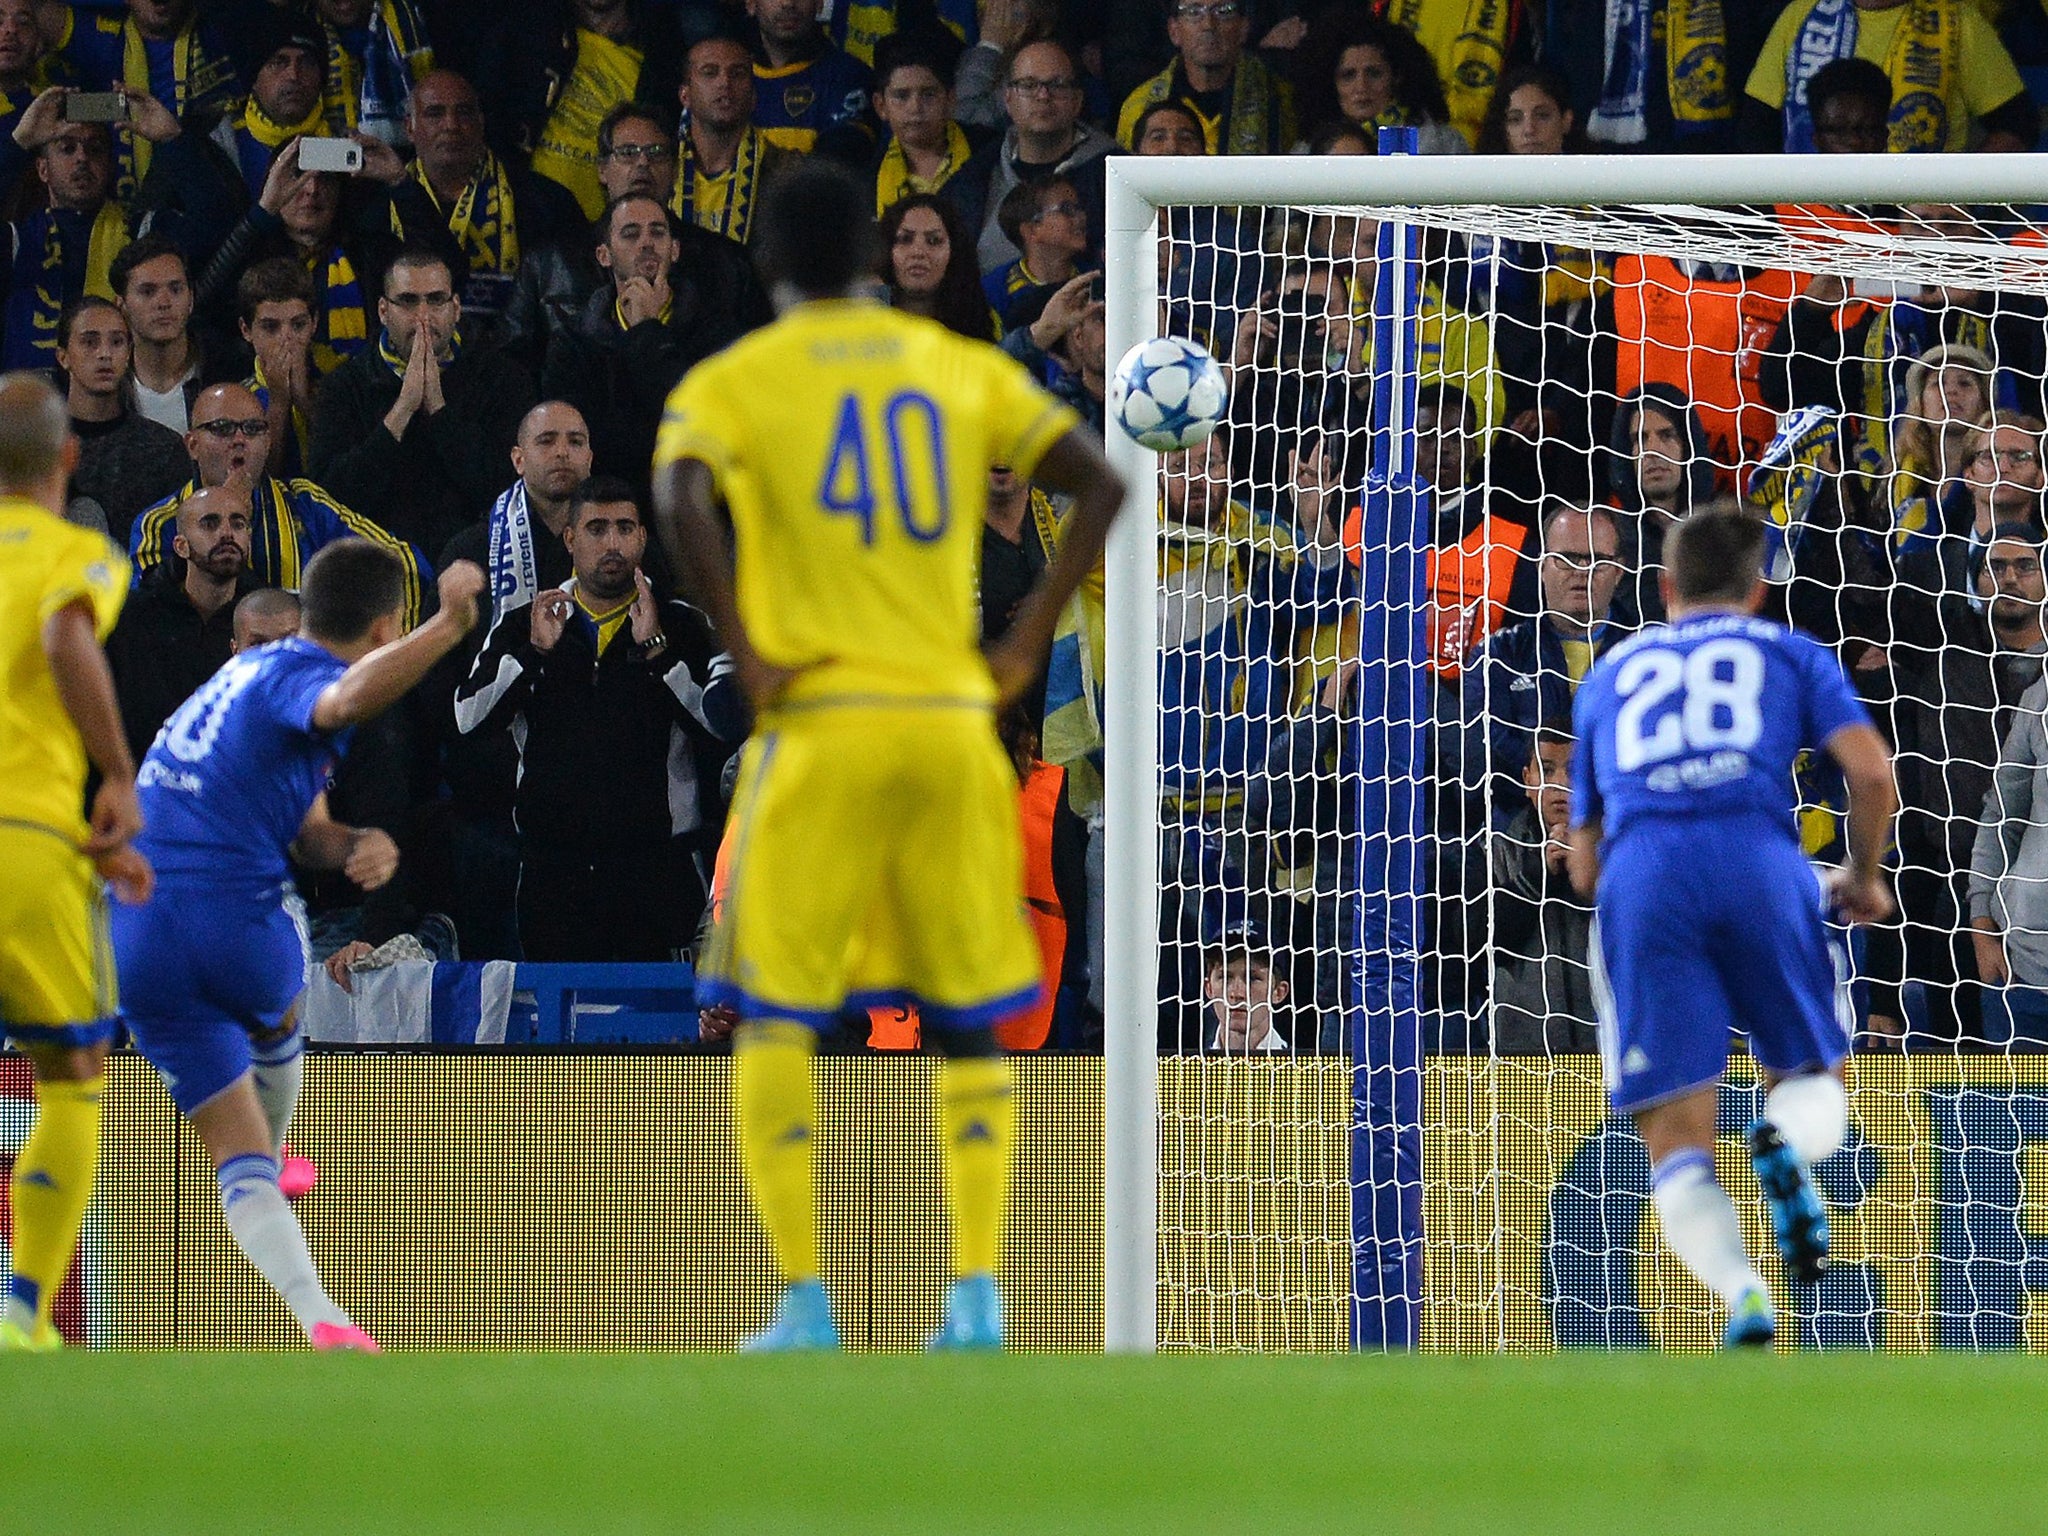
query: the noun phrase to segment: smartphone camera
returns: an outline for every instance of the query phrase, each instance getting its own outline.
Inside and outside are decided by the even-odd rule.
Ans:
[[[353,139],[330,137],[306,137],[299,140],[297,163],[302,171],[353,174],[361,169],[363,162],[363,147]]]
[[[118,92],[71,92],[64,97],[64,120],[73,123],[94,123],[109,124],[127,120],[128,110],[126,97]]]

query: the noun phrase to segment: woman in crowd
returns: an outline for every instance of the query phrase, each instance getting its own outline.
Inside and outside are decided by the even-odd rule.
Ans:
[[[1922,353],[1907,371],[1902,403],[1891,429],[1891,498],[1895,531],[1903,539],[1955,530],[1970,514],[1970,494],[1965,482],[1966,460],[1972,430],[1993,404],[1993,366],[1988,355],[1974,347],[1944,343]]]
[[[1419,149],[1422,154],[1463,154],[1470,147],[1450,121],[1447,102],[1431,55],[1406,29],[1368,14],[1339,11],[1313,27],[1302,47],[1299,62],[1299,116],[1302,123],[1320,125],[1342,121],[1375,135],[1380,126],[1410,126],[1419,129]]]
[[[982,291],[973,238],[951,203],[934,194],[914,194],[893,204],[882,216],[883,281],[893,307],[930,317],[962,335],[985,341],[1000,339],[994,316]]]
[[[1584,399],[1590,384],[1594,305],[1607,284],[1608,264],[1591,251],[1475,234],[1467,242],[1470,256],[1468,307],[1491,318],[1494,344],[1507,382],[1512,431],[1535,442],[1565,434],[1578,422],[1577,435],[1585,435],[1584,412],[1570,410],[1570,401]],[[1585,152],[1591,148],[1571,106],[1568,82],[1558,70],[1526,62],[1504,70],[1480,130],[1479,153],[1550,156]]]

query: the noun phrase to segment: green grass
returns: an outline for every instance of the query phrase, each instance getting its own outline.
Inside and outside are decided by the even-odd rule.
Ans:
[[[465,1533],[532,1531],[1144,1532],[1260,1531],[1495,1532],[1996,1531],[2038,1529],[2048,1498],[2040,1425],[2048,1363],[2017,1357],[1966,1358],[1126,1359],[1059,1358],[750,1360],[645,1356],[160,1356],[71,1354],[54,1359],[0,1358],[0,1531]]]

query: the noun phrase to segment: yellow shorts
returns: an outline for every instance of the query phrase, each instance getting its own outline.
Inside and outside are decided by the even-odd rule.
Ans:
[[[744,1018],[783,1018],[827,1028],[842,1008],[915,1001],[929,1024],[944,1029],[984,1029],[1032,1004],[1041,984],[1039,956],[1024,908],[1017,780],[984,708],[936,706],[796,708],[765,717],[744,755],[727,836],[730,864],[724,905],[699,970],[699,1001],[733,1008]]]
[[[33,825],[0,821],[0,1025],[7,1035],[25,1043],[83,1046],[112,1039],[116,1006],[115,970],[102,884],[90,862],[59,833]]]

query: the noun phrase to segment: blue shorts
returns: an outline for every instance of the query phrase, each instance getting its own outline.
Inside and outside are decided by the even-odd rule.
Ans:
[[[1849,1053],[1852,1035],[1847,944],[1830,933],[1819,875],[1794,843],[1761,821],[1719,820],[1639,826],[1604,851],[1591,960],[1603,1058],[1613,1106],[1622,1113],[1642,1109],[1720,1080],[1726,1068],[1731,1029],[1746,1034],[1758,1065],[1776,1075],[1832,1067]]]
[[[305,985],[310,959],[303,908],[289,887],[262,895],[160,883],[150,902],[136,907],[114,904],[113,945],[120,979],[122,1015],[138,1048],[163,1078],[179,1111],[188,1115],[240,1079],[252,1066],[251,1035],[277,1031]]]

